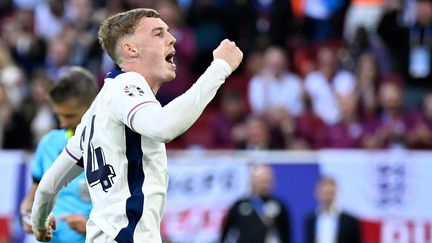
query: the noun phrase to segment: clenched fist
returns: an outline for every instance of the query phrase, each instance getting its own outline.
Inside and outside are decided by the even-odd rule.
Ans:
[[[226,39],[220,43],[220,44],[213,52],[213,58],[216,59],[222,59],[226,61],[230,66],[233,72],[237,67],[238,67],[241,62],[243,58],[243,54],[241,50],[237,47],[235,43]]]
[[[49,215],[46,229],[38,229],[34,227],[33,228],[33,233],[35,237],[38,241],[47,242],[53,239],[53,233],[52,231],[56,229],[56,220],[54,216],[53,215]]]

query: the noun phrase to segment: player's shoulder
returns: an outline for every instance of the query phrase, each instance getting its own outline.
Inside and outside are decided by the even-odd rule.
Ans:
[[[136,72],[125,72],[116,76],[110,83],[111,84],[108,89],[111,90],[107,93],[125,93],[130,96],[134,96],[138,95],[141,96],[147,93],[151,90],[149,85],[145,79],[142,75]]]

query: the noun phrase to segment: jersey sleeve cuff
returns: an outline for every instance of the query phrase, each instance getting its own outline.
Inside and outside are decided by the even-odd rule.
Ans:
[[[220,67],[224,70],[226,74],[225,77],[228,77],[232,72],[232,70],[230,66],[225,60],[219,58],[217,59],[216,59],[211,63]]]

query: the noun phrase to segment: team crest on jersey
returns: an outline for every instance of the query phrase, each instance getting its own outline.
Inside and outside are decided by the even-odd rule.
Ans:
[[[135,85],[127,85],[129,86],[125,86],[124,91],[128,96],[134,97],[138,96],[142,96],[144,95],[144,91],[139,87]]]

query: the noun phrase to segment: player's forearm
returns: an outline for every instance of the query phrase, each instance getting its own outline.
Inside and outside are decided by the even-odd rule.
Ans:
[[[47,229],[47,227],[48,217],[51,212],[55,202],[56,194],[44,191],[37,191],[36,195],[35,196],[35,201],[33,205],[31,220],[32,222],[32,226],[37,229]]]
[[[231,72],[229,65],[224,60],[215,60],[212,64],[189,90],[162,108],[158,107],[145,107],[136,112],[132,120],[132,126],[134,130],[140,133],[162,142],[168,142],[186,131],[198,118],[204,109],[214,97],[218,89],[224,82]]]
[[[56,196],[59,190],[65,186],[73,179],[81,173],[82,173],[82,168],[76,165],[76,161],[72,158],[64,151],[63,151],[56,160],[53,164],[47,171],[42,178],[36,191],[33,205],[32,210],[32,217],[31,217],[33,226],[38,229],[46,229],[48,216],[51,212],[55,202]]]

